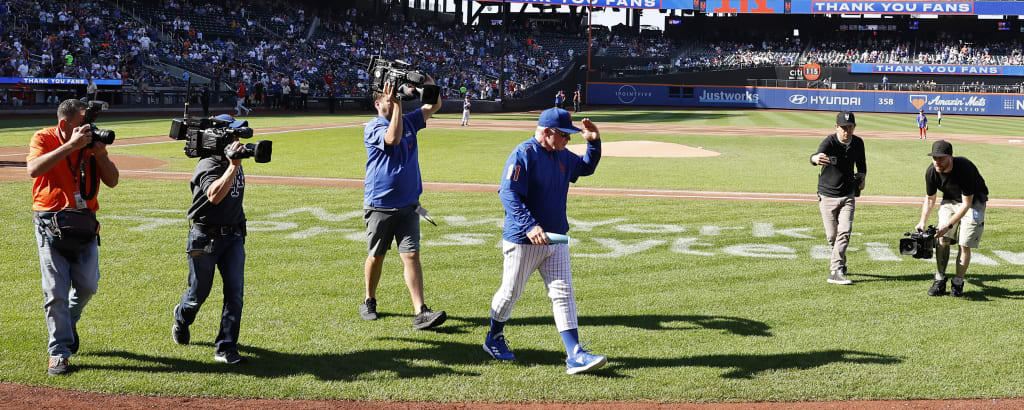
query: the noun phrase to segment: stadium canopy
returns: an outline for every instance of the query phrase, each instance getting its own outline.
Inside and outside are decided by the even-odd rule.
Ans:
[[[947,0],[882,0],[878,1],[866,0],[513,0],[495,1],[477,1],[482,4],[517,3],[551,6],[603,7],[641,9],[682,10],[692,10],[704,13],[757,14],[871,14],[894,15],[927,14],[940,15],[1024,15],[1024,1],[969,1]]]

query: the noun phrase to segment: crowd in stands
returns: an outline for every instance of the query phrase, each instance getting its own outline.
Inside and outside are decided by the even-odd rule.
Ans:
[[[60,0],[0,0],[0,77],[119,79],[141,91],[185,85],[184,71],[193,73],[192,82],[230,96],[244,85],[249,94],[245,98],[270,106],[297,106],[289,102],[311,96],[364,97],[370,94],[368,66],[371,56],[380,55],[387,60],[403,60],[415,69],[431,74],[448,98],[459,98],[467,94],[473,98],[494,99],[504,95],[524,97],[530,88],[568,67],[588,51],[585,31],[573,30],[557,22],[529,23],[496,28],[422,22],[399,13],[389,13],[382,22],[354,9],[340,9],[309,13],[285,0],[250,0],[243,3],[224,0],[121,0],[115,4],[101,0],[71,2]],[[929,41],[907,41],[897,34],[880,36],[850,32],[837,39],[804,42],[798,37],[783,37],[683,42],[647,32],[640,35],[616,29],[599,31],[593,38],[594,55],[642,59],[614,69],[627,75],[801,64],[805,62],[839,65],[854,63],[1001,64],[1024,65],[1024,48],[1021,41],[991,42],[979,47],[968,41],[943,36]],[[498,90],[501,77],[506,80],[506,90]]]

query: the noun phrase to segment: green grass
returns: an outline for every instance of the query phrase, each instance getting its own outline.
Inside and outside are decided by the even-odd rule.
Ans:
[[[755,127],[808,128],[814,136],[834,128],[836,113],[831,111],[736,110],[654,109],[628,109],[617,107],[599,107],[598,109],[572,115],[578,119],[589,117],[597,124],[609,122],[675,124],[691,126],[732,126]],[[934,114],[928,113],[930,132],[935,135],[946,134],[967,134],[1017,136],[1024,136],[1024,117],[996,117],[944,114],[942,128],[937,127]],[[857,113],[858,131],[904,131],[909,139],[917,136],[916,114],[865,113]],[[473,113],[471,119],[476,120],[536,120],[537,113],[508,114],[483,114]],[[461,114],[439,114],[439,118],[461,119]]]
[[[705,158],[627,158],[603,157],[594,177],[580,179],[579,186],[760,192],[815,193],[819,168],[810,165],[809,158],[821,141],[815,138],[677,135],[604,133],[601,141],[647,140],[676,143],[718,151],[722,156]],[[419,133],[421,172],[425,181],[498,184],[506,158],[514,147],[531,136],[531,130],[490,131],[456,130],[427,128]],[[267,135],[274,143],[273,162],[246,165],[249,174],[347,178],[362,179],[365,172],[366,151],[362,141],[363,126]],[[870,140],[866,142],[868,171],[867,195],[924,195],[923,173],[931,161],[924,154],[930,151],[930,141],[910,140]],[[994,198],[1024,198],[1024,187],[1020,183],[1020,173],[998,171],[1016,169],[1021,147],[964,143],[956,143],[955,152],[972,160],[979,168]],[[153,157],[168,162],[165,170],[191,172],[197,160],[186,158],[182,153],[183,142],[170,142],[165,144],[113,148],[112,152]]]
[[[180,112],[157,118],[141,117],[127,117],[112,115],[101,115],[95,124],[100,128],[114,130],[118,139],[126,139],[155,136],[167,136],[169,131],[172,118],[180,117]],[[31,137],[39,128],[57,126],[56,115],[52,117],[40,118],[36,117],[30,118],[0,119],[0,147],[17,146],[27,146]],[[289,115],[259,116],[245,119],[250,119],[254,128],[258,122],[258,127],[275,127],[324,124],[353,121],[365,121],[365,115],[342,115],[313,114],[301,116]],[[232,110],[224,110],[229,114]]]
[[[177,346],[170,341],[171,310],[187,283],[185,252],[187,182],[128,180],[101,193],[103,233],[100,288],[81,320],[82,351],[72,361],[81,370],[65,378],[46,377],[46,336],[27,182],[0,182],[0,195],[14,199],[0,210],[0,224],[7,233],[0,257],[6,273],[1,276],[0,381],[93,391],[153,395],[454,401],[532,401],[637,400],[692,401],[1022,397],[1024,372],[1020,358],[1023,282],[1019,269],[994,251],[1023,252],[1024,242],[1015,223],[1024,212],[991,208],[981,251],[998,265],[975,264],[969,273],[966,299],[926,297],[933,265],[903,257],[898,261],[873,261],[865,249],[868,243],[885,243],[891,252],[902,232],[916,223],[916,207],[859,206],[850,256],[852,287],[838,287],[825,283],[826,260],[811,258],[812,247],[823,243],[816,205],[796,204],[570,197],[569,216],[582,221],[624,220],[571,232],[574,280],[580,312],[581,335],[595,352],[609,356],[609,366],[594,375],[565,376],[564,356],[541,280],[532,278],[505,331],[519,359],[512,363],[493,363],[481,350],[490,301],[501,277],[500,230],[493,222],[460,226],[453,215],[475,221],[502,216],[496,194],[426,192],[422,199],[441,226],[423,225],[427,304],[449,312],[450,321],[436,332],[411,331],[411,308],[395,254],[387,259],[379,296],[382,320],[367,323],[358,318],[365,244],[357,238],[364,228],[359,216],[338,222],[321,221],[308,212],[275,216],[291,209],[317,206],[337,216],[360,209],[361,190],[249,185],[245,207],[252,228],[247,241],[246,292],[241,338],[242,351],[254,359],[243,367],[215,364],[212,354],[221,301],[219,279],[192,329],[193,346]],[[773,251],[793,258],[764,258],[728,255],[726,248],[746,244],[783,246]],[[772,223],[777,228],[800,228],[812,238],[754,237],[754,223]],[[679,238],[698,238],[693,250],[714,253],[709,256],[674,253],[672,246]],[[608,257],[610,240],[647,249],[619,257]],[[145,220],[124,218],[171,218],[171,224],[139,231]],[[467,246],[441,244],[467,233],[483,242]],[[745,228],[710,236],[699,232],[706,225]],[[335,230],[303,240],[294,236],[316,226]],[[629,230],[670,231],[674,233],[634,233]]]

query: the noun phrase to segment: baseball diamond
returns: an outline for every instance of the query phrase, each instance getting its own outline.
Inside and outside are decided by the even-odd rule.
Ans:
[[[1014,223],[1024,217],[1019,155],[1024,144],[1024,48],[1017,19],[983,17],[1024,14],[1024,2],[664,1],[369,1],[97,2],[77,4],[33,0],[0,4],[0,192],[11,204],[0,209],[4,240],[0,334],[0,399],[12,407],[623,407],[740,408],[1021,407],[1024,240]]]

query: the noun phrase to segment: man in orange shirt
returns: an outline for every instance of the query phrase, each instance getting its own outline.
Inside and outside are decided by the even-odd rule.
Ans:
[[[58,126],[41,129],[32,136],[27,159],[28,174],[33,178],[33,207],[45,302],[44,306],[49,337],[48,351],[49,355],[48,375],[60,375],[70,372],[68,358],[78,351],[79,341],[76,325],[86,304],[96,292],[99,278],[98,257],[99,236],[72,251],[54,248],[53,219],[57,212],[67,208],[98,210],[96,195],[99,189],[97,178],[110,188],[118,185],[119,171],[110,159],[104,144],[93,140],[90,128],[82,124],[87,106],[83,101],[69,99],[60,104],[57,112]]]

